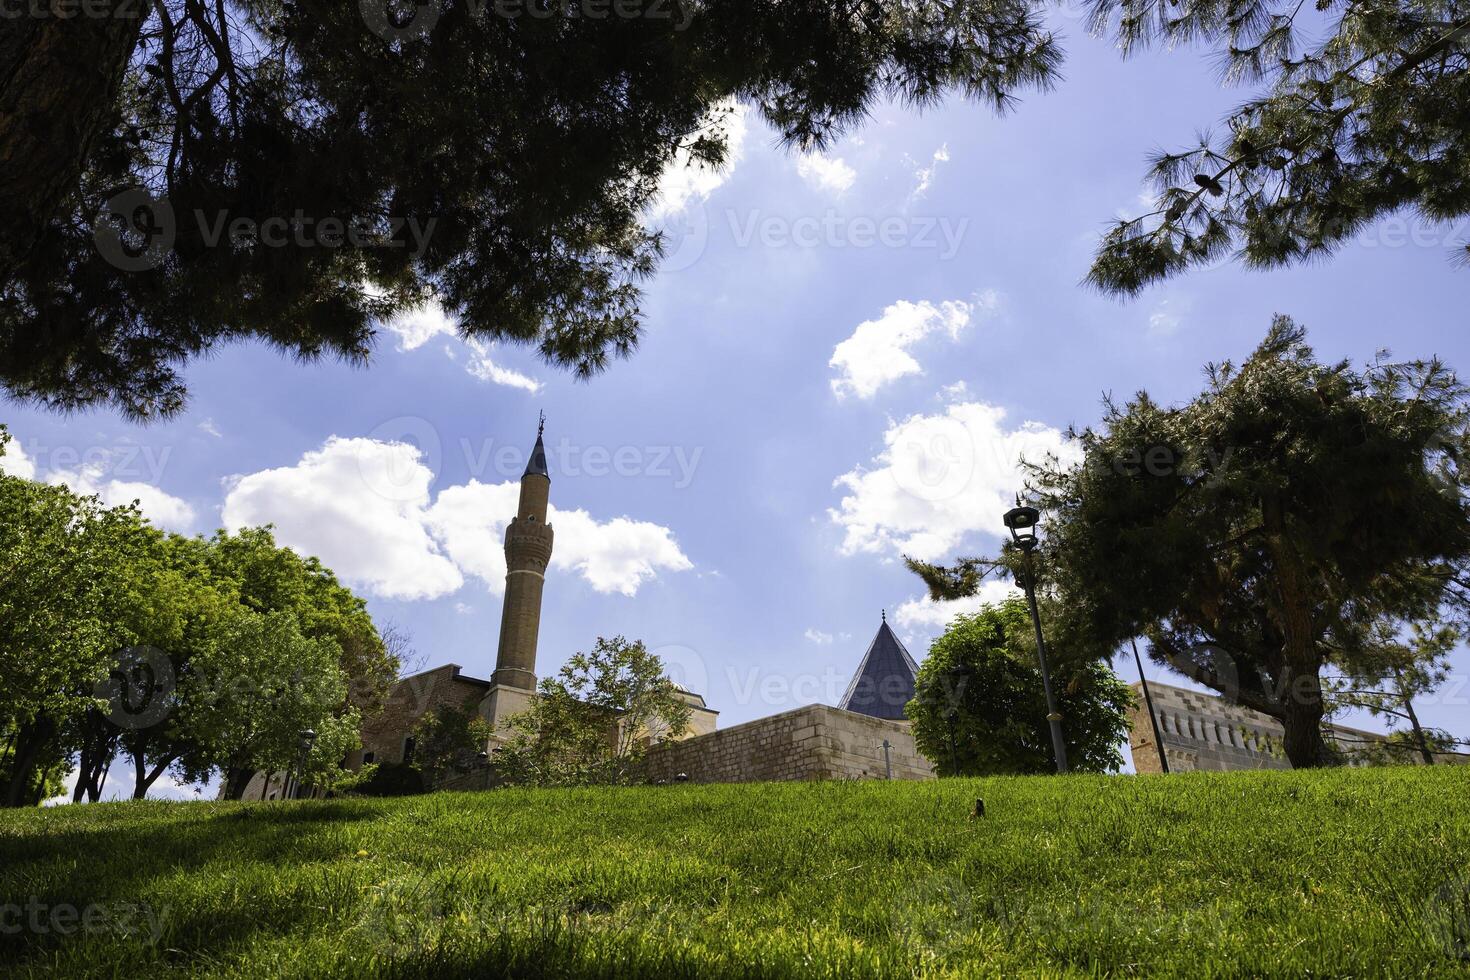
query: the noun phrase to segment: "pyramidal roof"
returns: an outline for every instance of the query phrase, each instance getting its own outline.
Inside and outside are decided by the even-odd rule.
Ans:
[[[880,627],[850,683],[839,705],[842,709],[879,718],[894,720],[905,720],[904,707],[914,696],[917,665],[901,642],[887,624],[885,615]]]
[[[539,434],[529,458],[527,469],[522,476],[537,475],[549,477],[546,454],[542,437]]]

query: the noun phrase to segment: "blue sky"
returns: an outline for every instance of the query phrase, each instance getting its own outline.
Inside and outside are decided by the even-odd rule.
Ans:
[[[1246,96],[1221,87],[1202,52],[1151,53],[1126,63],[1065,10],[1055,15],[1068,55],[1064,82],[1051,94],[1031,94],[1006,118],[954,98],[923,115],[902,106],[877,106],[869,123],[816,158],[779,149],[765,125],[748,116],[731,167],[721,175],[671,174],[660,220],[680,232],[667,270],[646,288],[646,335],[638,353],[588,385],[540,364],[527,349],[465,346],[432,310],[384,329],[371,369],[291,362],[257,346],[231,346],[190,367],[191,407],[170,423],[141,428],[103,411],[63,418],[7,403],[1,415],[25,452],[7,465],[143,504],[160,524],[191,533],[230,523],[276,523],[282,541],[318,554],[370,599],[375,616],[406,629],[427,666],[453,661],[479,677],[492,670],[500,611],[500,537],[540,409],[547,411],[557,557],[546,590],[539,668],[543,676],[600,635],[627,634],[662,652],[686,684],[704,692],[725,726],[840,694],[886,609],[918,659],[949,613],[921,602],[919,584],[896,560],[904,550],[939,559],[995,548],[1004,504],[1016,486],[1014,455],[1059,445],[1059,430],[1096,421],[1102,394],[1145,390],[1170,403],[1198,392],[1204,362],[1246,355],[1279,311],[1304,322],[1321,357],[1367,359],[1380,347],[1470,367],[1470,341],[1451,326],[1468,281],[1447,256],[1467,232],[1402,217],[1366,233],[1328,263],[1258,274],[1229,263],[1180,278],[1124,304],[1079,287],[1100,230],[1113,215],[1142,211],[1140,178],[1150,149],[1181,146]],[[1468,735],[1465,652],[1447,694],[1422,709],[1425,721]]]

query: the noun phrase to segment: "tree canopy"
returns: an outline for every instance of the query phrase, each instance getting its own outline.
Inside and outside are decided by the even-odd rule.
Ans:
[[[1022,91],[1053,80],[1059,56],[1038,5],[1027,0],[875,0],[835,5],[825,0],[688,0],[616,6],[612,17],[566,16],[571,4],[504,4],[435,0],[418,5],[310,0],[165,0],[148,4],[97,0],[107,17],[17,19],[0,38],[0,203],[13,218],[0,238],[0,378],[11,393],[65,409],[110,402],[140,418],[167,415],[185,402],[181,363],[224,342],[254,337],[296,356],[369,357],[377,321],[437,295],[468,336],[534,345],[547,360],[586,377],[633,348],[639,337],[638,282],[655,270],[663,241],[643,224],[663,169],[677,158],[715,167],[726,152],[724,115],[735,102],[753,106],[791,145],[820,147],[884,96],[923,105],[953,90],[1003,110]]]
[[[933,762],[940,776],[1050,773],[1055,771],[1045,698],[1029,611],[1023,599],[1011,599],[956,618],[934,643],[916,678],[915,697],[906,708],[918,749]],[[1070,659],[1058,663],[1053,676],[1070,769],[1083,772],[1118,771],[1124,761],[1119,748],[1129,732],[1125,714],[1133,700],[1132,692],[1102,662]]]
[[[492,757],[498,777],[505,782],[538,785],[571,785],[634,782],[641,777],[639,761],[649,745],[657,741],[681,737],[687,729],[691,711],[676,685],[665,675],[663,662],[640,642],[619,637],[598,639],[591,653],[579,653],[570,658],[555,677],[543,679],[528,711],[511,718],[507,737]]]
[[[1470,497],[1459,465],[1470,417],[1466,388],[1439,360],[1396,362],[1383,355],[1363,367],[1317,361],[1300,326],[1278,316],[1264,341],[1241,365],[1211,365],[1205,391],[1184,406],[1164,407],[1142,392],[1122,406],[1108,400],[1103,425],[1072,434],[1082,449],[1082,462],[1029,461],[1027,498],[1043,512],[1044,544],[1037,572],[1055,610],[1046,623],[1058,646],[1104,658],[1130,637],[1146,635],[1152,658],[1284,724],[1286,753],[1295,766],[1323,765],[1334,758],[1321,737],[1321,721],[1332,706],[1323,691],[1323,672],[1329,665],[1358,686],[1406,665],[1404,644],[1391,641],[1416,624],[1458,626],[1470,605]],[[939,598],[973,593],[986,570],[1012,566],[1013,554],[965,560],[948,569],[910,561]],[[1432,657],[1442,647],[1429,643],[1412,648]]]
[[[156,530],[133,505],[110,508],[61,486],[49,486],[0,473],[0,723],[0,804],[36,804],[76,762],[79,770],[73,799],[97,799],[115,756],[127,755],[134,769],[133,796],[142,797],[167,770],[194,782],[220,771],[235,792],[257,771],[292,768],[310,781],[329,782],[347,751],[357,743],[361,713],[376,710],[398,667],[361,600],[318,563],[276,545],[267,527],[190,539]],[[317,736],[309,759],[299,759],[300,732],[310,727]],[[8,437],[0,426],[0,456]]]
[[[1142,216],[1120,220],[1104,237],[1087,279],[1103,291],[1126,295],[1191,268],[1235,256],[1249,267],[1268,268],[1324,257],[1375,220],[1407,209],[1429,222],[1448,222],[1470,214],[1470,42],[1470,3],[1458,0],[1320,0],[1310,7],[1299,0],[1092,0],[1091,25],[1096,33],[1113,33],[1125,56],[1156,42],[1174,46],[1204,45],[1215,52],[1224,80],[1264,88],[1229,115],[1223,128],[1202,133],[1195,145],[1154,155],[1147,176],[1156,204]],[[1470,242],[1458,242],[1444,253],[1470,262]]]
[[[431,790],[456,771],[466,771],[480,764],[480,756],[487,750],[492,732],[491,724],[478,713],[480,697],[471,696],[460,707],[444,706],[424,713],[415,725],[412,734],[414,741],[413,764],[422,771],[425,785]]]

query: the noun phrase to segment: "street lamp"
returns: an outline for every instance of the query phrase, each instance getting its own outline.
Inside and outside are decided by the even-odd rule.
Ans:
[[[1043,635],[1035,593],[1035,579],[1032,552],[1038,544],[1036,529],[1041,514],[1035,507],[1019,506],[1008,511],[1003,519],[1012,536],[1013,542],[1023,553],[1024,573],[1024,584],[1034,628],[1040,666],[1057,773],[1066,773],[1068,768],[1061,724],[1062,716],[1057,709],[1050,680]]]
[[[296,797],[300,798],[309,755],[317,737],[317,733],[310,728],[299,732],[299,742],[300,756],[297,783],[295,790]]]

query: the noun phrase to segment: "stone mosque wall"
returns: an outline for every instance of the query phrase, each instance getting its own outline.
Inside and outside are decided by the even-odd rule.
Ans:
[[[887,778],[883,742],[889,742],[888,757],[892,779],[923,780],[935,778],[932,765],[917,752],[908,722],[886,721],[824,705],[811,705],[689,739],[655,745],[647,755],[648,778],[672,781],[681,773],[698,783]]]

